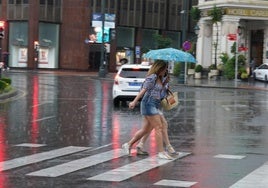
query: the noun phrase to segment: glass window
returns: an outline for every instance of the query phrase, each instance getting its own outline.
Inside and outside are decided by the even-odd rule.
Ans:
[[[179,32],[175,32],[167,31],[166,33],[166,37],[170,38],[171,40],[172,38],[172,45],[170,45],[174,48],[180,48],[180,33]]]
[[[114,9],[115,7],[115,0],[110,0],[110,8]]]
[[[39,42],[40,46],[39,55],[39,59],[38,68],[58,68],[59,48],[59,25],[57,24],[44,23],[40,23],[39,26]]]
[[[53,5],[53,3],[54,5],[53,0],[47,0],[47,4],[49,5]]]
[[[154,49],[156,46],[155,42],[153,38],[153,35],[159,33],[157,32],[159,31],[155,30],[144,29],[142,32],[142,45],[145,49],[149,50],[150,49]]]
[[[9,27],[9,45],[10,43],[9,50],[10,55],[9,58],[9,66],[12,67],[27,67],[28,53],[28,23],[26,22],[10,22]]]
[[[40,0],[40,5],[45,5],[46,4],[46,0]]]
[[[148,72],[149,68],[123,68],[121,72],[120,71],[120,76],[126,78],[145,78]]]
[[[129,47],[133,48],[134,46],[134,37],[135,35],[134,30],[135,29],[131,28],[118,27],[117,31],[117,35],[121,37],[117,37],[117,43],[118,47]]]
[[[61,0],[55,0],[55,5],[57,6],[61,6]]]
[[[153,12],[153,2],[149,2],[147,7],[148,9],[148,11],[146,12],[151,13]]]

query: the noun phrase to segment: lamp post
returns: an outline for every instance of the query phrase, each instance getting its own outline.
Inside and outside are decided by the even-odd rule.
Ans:
[[[195,47],[193,53],[194,51],[194,56],[196,59],[196,54],[197,46],[198,38],[200,30],[200,27],[197,25],[199,24],[195,25],[194,30],[195,34],[196,34],[194,42],[195,42],[195,46],[194,44]]]
[[[105,58],[105,51],[104,36],[104,32],[105,26],[104,28],[105,20],[105,0],[102,0],[101,2],[101,6],[102,22],[102,35],[101,52],[100,62],[99,73],[99,77],[105,77],[106,75],[106,67],[105,63],[106,64],[105,60],[104,56]]]
[[[200,29],[198,25],[197,25],[194,27],[194,31],[197,36],[197,39],[199,34]]]
[[[239,50],[238,50],[239,48],[240,36],[242,33],[242,29],[239,25],[237,28],[236,39],[236,50],[235,54],[236,52],[235,57],[235,87],[237,87],[237,83],[238,69],[238,54]]]
[[[188,25],[187,20],[188,0],[183,0],[183,10],[180,12],[182,17],[181,22],[182,23],[181,26],[182,31],[181,40],[181,47],[184,42],[185,42],[186,38],[186,30]],[[179,77],[179,81],[177,82],[185,84],[186,81],[184,80],[186,79],[185,76],[186,63],[185,62],[181,62],[180,73]]]

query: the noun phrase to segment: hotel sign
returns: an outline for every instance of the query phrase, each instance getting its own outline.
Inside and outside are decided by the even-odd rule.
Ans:
[[[232,8],[227,8],[225,12],[228,15],[245,16],[256,17],[268,17],[268,9],[248,9]]]

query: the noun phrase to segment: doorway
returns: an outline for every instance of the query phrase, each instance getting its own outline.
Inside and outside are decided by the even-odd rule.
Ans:
[[[261,65],[263,62],[263,53],[264,35],[264,31],[262,30],[252,30],[251,33],[251,52],[250,56],[251,60],[255,58],[256,67]]]

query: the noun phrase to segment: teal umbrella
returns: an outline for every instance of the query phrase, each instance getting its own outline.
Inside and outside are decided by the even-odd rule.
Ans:
[[[161,49],[151,50],[142,56],[145,58],[155,60],[173,61],[174,62],[187,62],[196,63],[196,59],[194,58],[192,54],[185,52],[184,51],[172,48],[163,48],[165,49]]]

